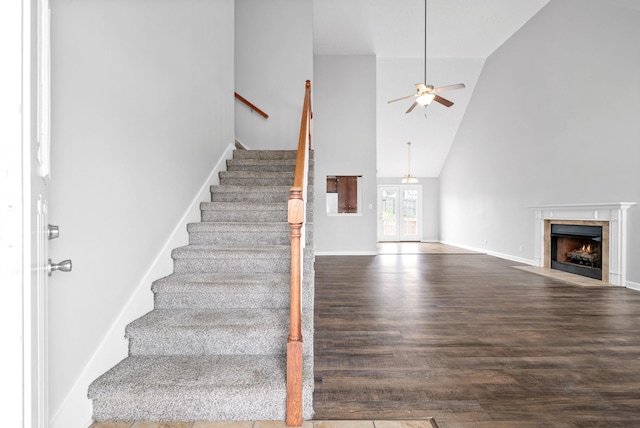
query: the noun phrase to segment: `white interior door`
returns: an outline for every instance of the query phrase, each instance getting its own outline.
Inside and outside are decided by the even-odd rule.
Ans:
[[[48,291],[49,283],[48,279],[52,272],[52,264],[49,258],[49,240],[58,237],[57,226],[49,225],[48,208],[49,204],[48,187],[51,179],[50,171],[50,21],[49,0],[37,0],[37,28],[35,34],[37,41],[38,59],[35,65],[37,104],[31,108],[35,112],[36,134],[32,139],[31,158],[31,206],[32,276],[32,315],[33,325],[32,374],[32,414],[34,418],[29,426],[36,428],[49,427],[49,419],[48,372],[49,368],[48,351]]]
[[[0,50],[4,67],[0,68],[0,114],[4,126],[0,127],[2,183],[0,221],[0,257],[8,268],[0,270],[2,275],[3,297],[0,301],[0,324],[4,346],[2,367],[0,371],[0,400],[3,404],[3,426],[37,428],[49,426],[47,403],[46,328],[47,324],[46,297],[48,271],[47,216],[48,138],[48,93],[48,7],[46,0],[0,2]]]
[[[379,185],[378,190],[378,242],[401,241],[420,241],[422,236],[422,187],[419,185]]]

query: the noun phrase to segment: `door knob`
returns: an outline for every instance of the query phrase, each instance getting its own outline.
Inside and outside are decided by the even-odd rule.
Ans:
[[[49,240],[51,240],[59,237],[59,226],[49,224],[47,228],[47,236]]]
[[[59,263],[52,263],[51,259],[49,259],[48,268],[48,273],[50,277],[54,271],[57,271],[68,272],[72,270],[72,261],[70,260],[65,260]]]

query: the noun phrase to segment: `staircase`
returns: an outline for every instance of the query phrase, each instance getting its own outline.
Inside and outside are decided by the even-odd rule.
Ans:
[[[234,150],[233,160],[227,160],[227,171],[220,173],[220,185],[211,187],[212,202],[201,203],[202,221],[188,225],[189,245],[173,249],[174,273],[153,283],[152,288],[155,295],[154,309],[127,326],[125,335],[129,342],[129,356],[92,383],[88,394],[93,403],[95,421],[187,421],[284,420],[286,407],[286,348],[289,323],[290,251],[287,217],[287,202],[295,168],[295,151]],[[311,157],[307,200],[306,249],[304,254],[302,294],[303,352],[303,418],[312,418],[313,366],[313,193],[312,180],[313,162]]]

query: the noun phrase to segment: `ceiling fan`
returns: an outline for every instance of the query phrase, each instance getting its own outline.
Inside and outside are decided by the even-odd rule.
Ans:
[[[433,100],[447,107],[451,107],[454,103],[438,95],[441,92],[457,89],[465,88],[465,85],[462,83],[435,88],[433,85],[426,85],[427,55],[427,0],[424,0],[424,7],[425,20],[424,31],[424,83],[416,83],[416,93],[411,95],[406,96],[388,101],[388,103],[391,103],[411,98],[416,98],[406,113],[410,113],[418,104],[426,108]]]

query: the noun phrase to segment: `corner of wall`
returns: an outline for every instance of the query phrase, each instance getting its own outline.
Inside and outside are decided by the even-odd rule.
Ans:
[[[128,345],[124,335],[125,327],[132,321],[153,309],[153,299],[150,286],[153,281],[171,273],[172,269],[171,249],[187,244],[188,238],[185,232],[188,223],[197,221],[200,217],[200,202],[210,199],[210,186],[218,183],[218,173],[226,168],[225,160],[231,158],[234,150],[234,144],[230,144],[216,164],[211,173],[201,187],[142,278],[138,283],[126,304],[122,309],[76,381],[60,407],[51,418],[50,428],[82,427],[91,425],[92,417],[92,403],[87,397],[88,386],[100,375],[126,357],[128,352]]]

